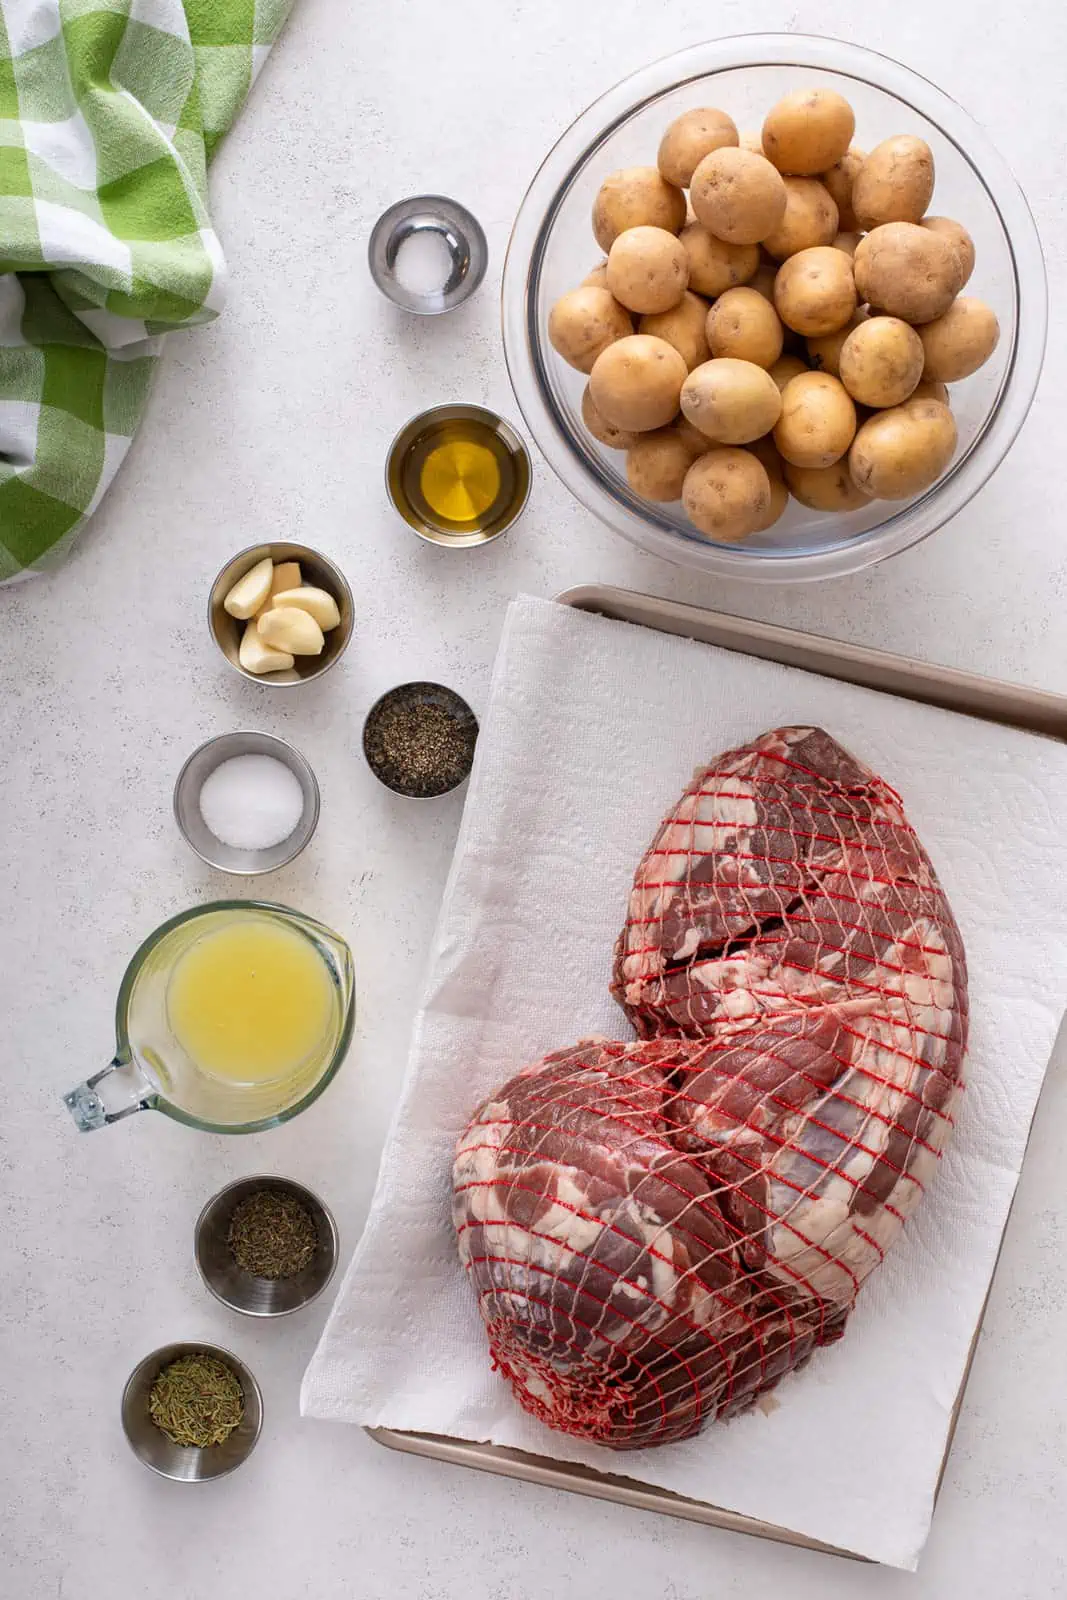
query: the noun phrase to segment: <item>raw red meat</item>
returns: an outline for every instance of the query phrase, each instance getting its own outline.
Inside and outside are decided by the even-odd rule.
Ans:
[[[478,1296],[494,1360],[526,1409],[551,1426],[621,1449],[670,1442],[749,1405],[819,1346],[840,1337],[861,1284],[883,1258],[927,1185],[951,1127],[966,1041],[966,964],[960,935],[938,881],[894,791],[818,729],[786,727],[723,756],[698,775],[665,821],[638,869],[616,957],[613,988],[643,1038],[633,1045],[589,1040],[525,1069],[479,1109],[459,1143],[454,1171],[454,1215],[463,1258]]]

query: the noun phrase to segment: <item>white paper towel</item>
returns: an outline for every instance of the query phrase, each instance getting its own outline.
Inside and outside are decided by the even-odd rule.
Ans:
[[[926,1536],[953,1405],[992,1271],[1049,1054],[1067,998],[1067,748],[1055,742],[537,600],[519,599],[509,609],[404,1087],[366,1229],[304,1383],[301,1408],[309,1415],[493,1441],[655,1483],[895,1566],[914,1567]],[[697,765],[777,724],[817,722],[895,786],[944,883],[967,945],[972,1006],[968,1083],[954,1141],[906,1234],[863,1291],[845,1338],[779,1385],[777,1410],[750,1413],[683,1443],[623,1455],[568,1439],[527,1417],[490,1367],[482,1325],[456,1254],[449,1209],[452,1147],[475,1105],[523,1064],[593,1031],[627,1038],[629,1028],[607,993],[611,956],[633,871],[654,829]]]

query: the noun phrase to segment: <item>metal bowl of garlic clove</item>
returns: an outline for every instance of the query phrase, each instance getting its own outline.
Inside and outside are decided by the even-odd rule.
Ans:
[[[291,688],[322,676],[340,659],[350,642],[355,618],[351,589],[339,566],[320,552],[299,542],[273,541],[244,549],[225,564],[212,583],[208,603],[208,627],[212,638],[229,665],[243,677],[268,687]],[[277,608],[277,596],[299,590],[306,596],[298,605],[287,603],[283,609],[303,611],[304,618],[270,619],[265,637],[260,626],[263,613]],[[301,648],[285,648],[289,626],[300,631],[292,643]],[[336,622],[329,606],[306,591],[320,591],[336,609]],[[245,584],[246,592],[235,601],[234,595]],[[227,609],[227,601],[239,614]]]

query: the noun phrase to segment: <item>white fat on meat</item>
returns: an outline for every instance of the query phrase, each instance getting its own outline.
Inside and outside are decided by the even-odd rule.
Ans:
[[[611,1221],[627,1237],[644,1246],[647,1252],[645,1269],[633,1279],[635,1285],[648,1291],[640,1298],[663,1302],[669,1308],[678,1290],[681,1276],[675,1262],[676,1243],[672,1233],[658,1213],[631,1194],[626,1195],[612,1213]],[[663,1314],[658,1306],[651,1305],[651,1310],[656,1313],[655,1321],[663,1320]]]
[[[671,953],[672,959],[679,961],[687,960],[696,954],[700,946],[701,940],[701,931],[699,926],[695,924],[688,928],[682,940]]]
[[[604,1223],[591,1211],[587,1183],[582,1182],[583,1175],[577,1169],[555,1166],[549,1169],[548,1180],[551,1184],[551,1200],[539,1213],[536,1225],[538,1233],[546,1234],[570,1251],[586,1255],[596,1244],[604,1231]],[[538,1245],[537,1236],[531,1236],[532,1245]],[[557,1247],[549,1245],[550,1251]]]
[[[719,833],[727,831],[736,833],[756,827],[759,818],[753,787],[738,776],[715,781],[728,787],[702,791],[693,797],[689,808],[694,831],[698,829],[712,829]],[[696,848],[707,848],[709,844],[698,838]],[[718,838],[714,841],[715,847],[722,848],[722,841]]]

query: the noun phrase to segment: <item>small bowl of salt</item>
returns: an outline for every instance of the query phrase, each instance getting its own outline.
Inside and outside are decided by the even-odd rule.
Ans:
[[[270,872],[288,863],[303,850],[316,829],[320,805],[318,784],[311,767],[298,751],[283,740],[257,731],[238,731],[209,739],[190,755],[179,774],[174,791],[174,813],[181,834],[205,863],[224,872],[248,876]]]

